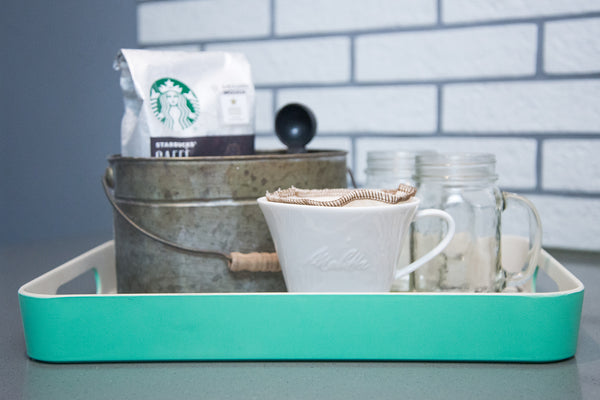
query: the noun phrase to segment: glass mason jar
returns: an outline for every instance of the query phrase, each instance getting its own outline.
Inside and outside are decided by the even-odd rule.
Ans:
[[[415,172],[415,160],[418,155],[433,154],[436,152],[421,150],[412,152],[408,151],[371,151],[367,153],[366,187],[376,189],[390,189],[397,188],[399,184],[404,184],[415,186],[414,176]],[[411,242],[412,234],[409,232],[402,247],[399,266],[404,266],[410,264],[412,259],[416,259],[411,256]],[[392,287],[392,291],[409,291],[413,289],[413,274],[411,273],[395,281]]]
[[[496,184],[495,159],[494,154],[474,153],[419,155],[416,160],[416,171],[415,178],[418,190],[417,195],[421,200],[420,207],[441,209],[449,213],[455,220],[456,234],[446,249],[433,260],[414,272],[414,287],[416,291],[496,292],[507,290],[517,290],[531,279],[535,271],[541,246],[541,221],[532,203],[524,197],[511,193],[501,191]],[[506,206],[525,208],[529,214],[530,250],[525,265],[516,271],[508,272],[502,267],[501,252],[501,215]],[[416,221],[413,227],[412,256],[416,258],[424,254],[437,243],[443,235],[444,225],[433,219]]]
[[[421,151],[412,152],[404,151],[371,151],[367,153],[367,167],[366,171],[367,179],[366,186],[369,188],[392,188],[396,187],[400,184],[406,184],[414,186],[415,163],[417,155],[434,154],[433,152]]]

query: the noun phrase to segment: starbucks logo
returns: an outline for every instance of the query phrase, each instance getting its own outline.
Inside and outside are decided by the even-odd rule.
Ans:
[[[150,98],[152,111],[158,120],[170,129],[177,131],[183,130],[189,127],[197,120],[199,112],[199,103],[194,93],[183,83],[177,80],[170,78],[165,78],[155,81],[150,90]]]

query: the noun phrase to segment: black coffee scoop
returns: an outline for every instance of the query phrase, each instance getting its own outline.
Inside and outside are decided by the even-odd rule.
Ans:
[[[275,132],[280,141],[288,147],[288,153],[306,153],[305,147],[312,139],[316,133],[317,125],[316,119],[312,111],[307,107],[301,104],[296,103],[292,103],[284,106],[277,112],[275,120]]]

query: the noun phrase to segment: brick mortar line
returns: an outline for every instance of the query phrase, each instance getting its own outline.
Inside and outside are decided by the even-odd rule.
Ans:
[[[440,135],[443,131],[443,85],[439,84],[436,87],[436,116],[437,117],[436,124],[436,135]]]
[[[350,37],[349,35],[350,43],[349,51],[350,61],[350,66],[349,64],[350,72],[349,70],[350,83],[355,84],[357,83],[356,70],[356,37],[352,35]]]
[[[544,61],[545,53],[544,55],[545,37],[545,31],[544,24],[540,23],[537,26],[537,31],[536,35],[537,39],[536,47],[536,76],[540,78],[545,77],[544,72]]]
[[[555,140],[574,139],[572,140],[599,139],[595,136],[600,136],[600,128],[597,132],[583,133],[579,132],[567,133],[563,131],[555,133],[549,132],[551,131],[537,133],[533,132],[519,133],[509,132],[505,133],[499,132],[492,132],[488,134],[484,132],[477,132],[472,134],[449,132],[443,132],[440,137],[465,138],[493,138],[497,139],[504,138],[508,139],[511,138],[515,139],[522,138],[542,140]]]
[[[542,23],[566,20],[573,20],[600,17],[600,11],[588,11],[584,12],[567,14],[562,14],[542,16],[530,16],[521,18],[517,17],[492,20],[484,20],[461,22],[446,22],[441,26],[448,27],[466,27],[481,26],[498,25],[522,23],[524,22],[529,23]]]
[[[352,160],[351,161],[351,171],[352,175],[356,181],[357,175],[356,173],[357,169],[357,158],[356,156],[358,147],[357,143],[356,138],[352,138],[351,141]]]
[[[543,152],[543,148],[544,138],[537,138],[536,143],[535,162],[536,184],[536,191],[540,192],[543,191],[543,159],[544,161]]]
[[[436,26],[443,26],[443,0],[436,0]]]
[[[545,82],[570,81],[575,82],[585,80],[600,80],[600,72],[573,74],[564,74],[560,75],[554,74],[528,75],[511,77],[507,76],[490,77],[458,78],[453,79],[445,78],[441,79],[413,80],[358,81],[354,82],[349,81],[339,82],[310,83],[310,82],[303,83],[275,84],[255,84],[256,89],[311,89],[334,88],[345,88],[399,86],[428,86],[464,84],[485,84],[490,83]]]
[[[270,16],[270,36],[275,38],[276,34],[276,5],[276,0],[270,0],[269,8]]]
[[[273,118],[274,118],[277,111],[278,111],[277,104],[277,90],[275,89],[259,89],[255,88],[255,109],[256,107],[256,99],[258,96],[256,95],[256,91],[267,92],[271,97],[272,104],[271,105],[271,110]]]
[[[588,199],[592,200],[596,199],[600,199],[600,192],[592,192],[570,191],[545,190],[529,189],[518,188],[510,187],[506,186],[501,188],[502,190],[519,193],[519,194],[528,195],[545,196],[547,197],[552,196],[570,198]]]
[[[600,140],[600,130],[596,133],[579,133],[569,134],[564,132],[555,134],[549,133],[492,133],[488,134],[479,132],[471,134],[459,133],[438,132],[426,133],[386,133],[382,132],[372,133],[348,132],[330,132],[318,133],[318,138],[337,138],[360,139],[428,139],[432,140],[441,139],[521,139],[550,141],[555,140],[574,140],[578,141],[585,140]],[[262,131],[255,134],[256,136],[265,137],[269,136],[273,133]]]

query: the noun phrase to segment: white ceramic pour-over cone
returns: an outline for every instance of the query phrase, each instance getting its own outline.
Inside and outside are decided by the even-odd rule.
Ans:
[[[397,204],[383,204],[349,207],[328,207],[292,204],[268,201],[265,196],[257,200],[266,220],[279,258],[288,291],[293,292],[389,292],[394,280],[415,270],[441,252],[448,244],[454,234],[454,221],[446,212],[434,209],[417,211],[419,200],[414,198]],[[398,269],[402,245],[407,235],[410,224],[415,218],[436,217],[444,219],[447,223],[447,233],[440,243],[428,253],[411,264]]]

